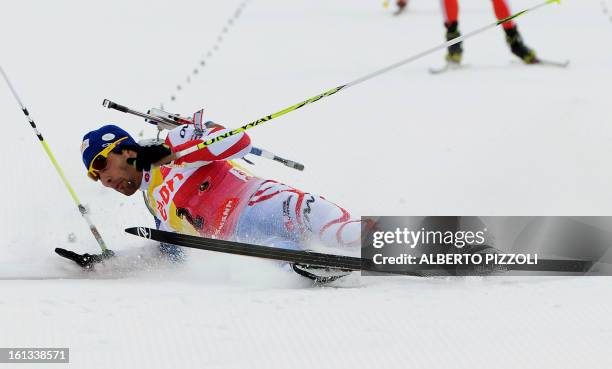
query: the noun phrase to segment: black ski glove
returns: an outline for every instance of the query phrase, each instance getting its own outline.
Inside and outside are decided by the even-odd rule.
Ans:
[[[134,166],[139,172],[144,170],[149,171],[152,165],[153,164],[168,156],[172,154],[170,147],[165,144],[157,144],[159,145],[146,146],[142,146],[138,148],[137,158],[128,158],[127,161],[128,164]]]
[[[91,269],[96,264],[115,256],[115,253],[111,250],[106,250],[101,254],[95,254],[91,255],[86,253],[84,254],[79,254],[72,251],[61,248],[56,248],[55,251],[58,255],[73,261],[83,268],[86,269]]]

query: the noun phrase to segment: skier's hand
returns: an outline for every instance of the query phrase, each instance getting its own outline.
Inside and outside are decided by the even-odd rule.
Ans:
[[[141,146],[138,150],[136,158],[128,158],[127,163],[135,167],[139,171],[150,170],[152,165],[167,157],[172,154],[172,150],[168,145],[164,144],[158,144],[160,145],[145,146]]]

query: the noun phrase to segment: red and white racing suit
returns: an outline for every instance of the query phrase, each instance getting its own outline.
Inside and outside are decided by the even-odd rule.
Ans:
[[[157,167],[143,173],[141,190],[147,192],[147,205],[154,214],[160,229],[215,238],[236,240],[287,248],[306,249],[311,241],[333,247],[358,250],[360,242],[360,220],[352,218],[346,210],[320,196],[305,192],[272,180],[265,180],[249,175],[227,160],[244,157],[251,150],[250,137],[242,132],[195,152],[175,161],[173,165]],[[206,129],[202,137],[198,137],[193,126],[187,125],[170,130],[165,143],[172,148],[173,152],[180,151],[229,131],[221,126]]]

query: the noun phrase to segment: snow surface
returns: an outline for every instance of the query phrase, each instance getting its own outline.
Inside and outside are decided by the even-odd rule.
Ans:
[[[489,368],[610,368],[612,331],[610,278],[509,278],[418,279],[399,277],[352,277],[335,287],[312,288],[306,281],[266,261],[191,251],[189,264],[179,268],[146,261],[152,245],[123,233],[123,227],[153,224],[139,196],[127,198],[88,181],[78,152],[82,135],[106,122],[116,122],[134,134],[149,137],[156,131],[138,119],[101,107],[104,98],[143,110],[163,103],[168,110],[188,114],[204,106],[209,118],[233,127],[254,120],[444,41],[439,1],[412,0],[407,13],[394,18],[380,1],[251,0],[192,83],[185,82],[235,10],[239,1],[145,1],[5,0],[2,4],[0,60],[28,108],[108,244],[131,257],[121,263],[87,274],[52,253],[58,245],[83,252],[96,252],[97,246],[6,87],[0,87],[0,97],[6,141],[2,147],[0,285],[0,347],[71,347],[71,364],[52,367],[91,368]],[[566,2],[561,6],[549,6],[518,20],[525,39],[543,58],[572,61],[569,69],[526,67],[513,62],[500,30],[493,30],[465,42],[465,61],[471,68],[434,77],[426,69],[442,63],[442,51],[249,131],[255,144],[307,165],[302,174],[257,158],[254,173],[324,195],[361,215],[609,215],[612,196],[610,101],[612,25],[599,0]],[[461,28],[464,33],[494,21],[490,1],[462,1]],[[513,0],[514,11],[537,3],[531,0]],[[168,101],[179,83],[184,87],[174,102]],[[76,243],[68,243],[69,233],[76,235]]]

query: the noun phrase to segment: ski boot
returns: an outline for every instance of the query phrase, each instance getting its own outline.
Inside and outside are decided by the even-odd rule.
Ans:
[[[535,64],[540,63],[534,51],[525,45],[521,36],[518,31],[516,26],[504,30],[506,34],[506,41],[511,50],[511,52],[522,60],[526,64]]]
[[[457,43],[448,47],[448,53],[446,57],[446,61],[451,65],[457,65],[457,66],[461,63],[463,50],[462,47],[462,42]],[[454,22],[450,23],[445,23],[446,29],[447,27],[446,40],[449,41],[458,37],[461,35],[458,29],[458,22]]]
[[[350,274],[351,274],[351,270],[341,269],[337,269],[326,267],[317,266],[304,264],[294,263],[291,268],[298,274],[314,281],[318,285],[326,284],[337,280]]]
[[[473,266],[469,265],[458,265],[456,268],[456,275],[479,276],[483,276],[498,275],[508,271],[507,267],[504,265],[499,265],[492,262],[488,262]],[[483,260],[485,260],[487,254],[500,254],[499,250],[491,246],[485,244],[483,245],[469,245],[463,248],[462,254],[477,254],[481,255]]]

